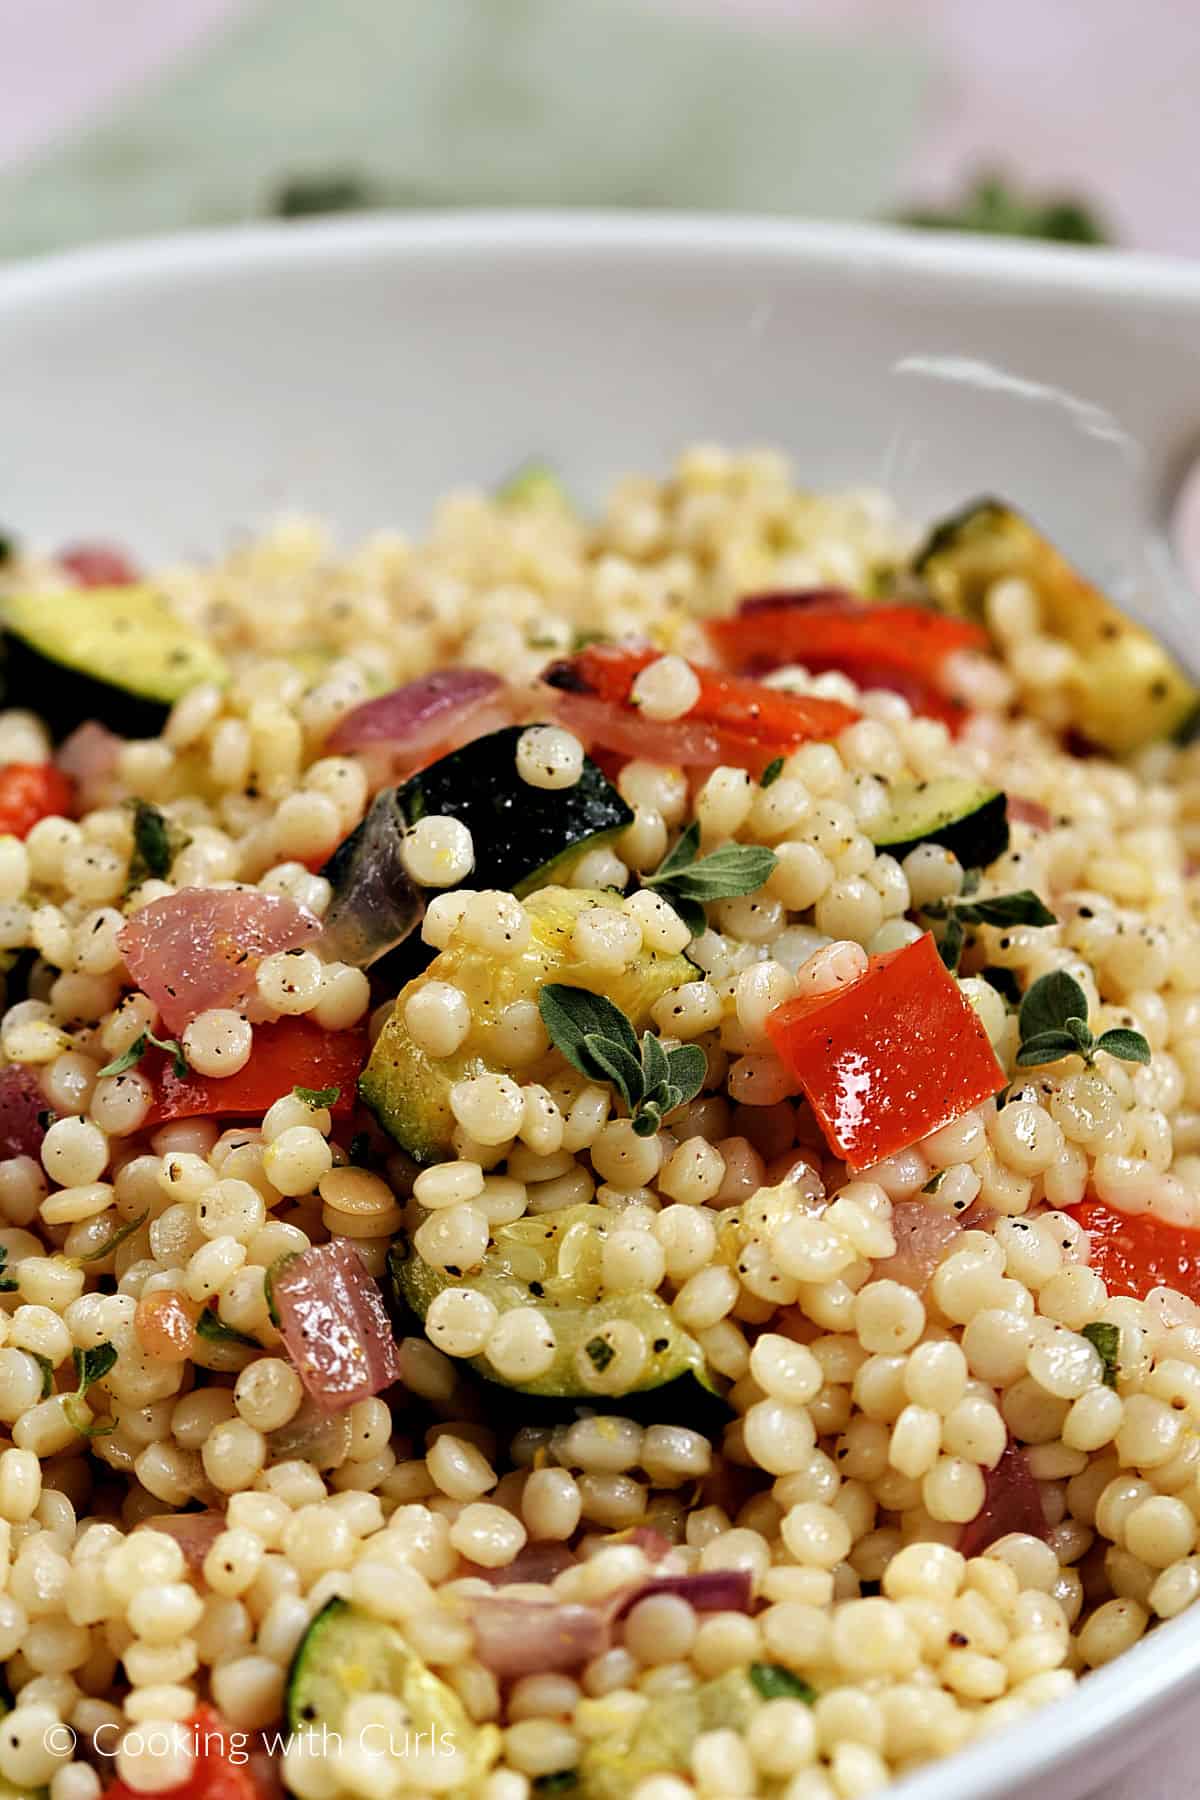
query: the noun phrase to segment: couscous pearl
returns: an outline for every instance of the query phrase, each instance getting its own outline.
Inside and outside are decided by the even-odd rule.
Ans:
[[[402,853],[405,867],[414,880],[424,886],[436,888],[453,887],[464,881],[474,867],[475,853],[470,830],[459,820],[449,816],[429,815],[419,820],[405,838]]]
[[[547,725],[528,727],[517,740],[516,765],[521,779],[532,787],[553,791],[572,787],[578,782],[583,768],[583,747],[574,735],[561,727]]]
[[[198,1075],[219,1076],[237,1074],[248,1063],[253,1043],[253,1031],[247,1020],[232,1009],[211,1009],[198,1015],[184,1030],[181,1040],[184,1053],[190,1066]]]

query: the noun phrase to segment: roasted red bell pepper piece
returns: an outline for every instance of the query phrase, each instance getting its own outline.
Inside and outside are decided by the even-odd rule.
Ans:
[[[931,933],[913,943],[872,959],[861,978],[829,993],[787,1001],[768,1016],[767,1029],[778,1054],[803,1091],[832,1150],[853,1169],[861,1169],[905,1149],[997,1092],[1006,1080],[981,1023],[940,958]]]
[[[943,719],[952,728],[963,721],[967,710],[948,690],[945,667],[948,656],[963,650],[986,650],[988,635],[978,624],[915,605],[849,603],[844,596],[780,595],[757,596],[743,602],[736,615],[709,622],[708,631],[723,660],[732,668],[762,670],[795,662],[815,673],[842,670],[862,688],[880,687],[901,693],[919,713]]]
[[[212,1706],[201,1703],[184,1724],[194,1759],[191,1773],[185,1782],[161,1793],[161,1800],[260,1800],[261,1790],[250,1768],[250,1733],[232,1732]],[[143,1800],[138,1792],[117,1779],[104,1790],[103,1800]]]
[[[357,1079],[369,1053],[365,1031],[354,1029],[330,1033],[302,1015],[255,1027],[251,1056],[242,1070],[228,1077],[210,1078],[190,1072],[183,1078],[176,1074],[171,1056],[153,1048],[139,1066],[154,1084],[156,1096],[146,1122],[148,1126],[194,1116],[259,1116],[276,1100],[296,1086],[317,1090],[338,1086],[340,1095],[330,1110],[338,1118],[348,1117],[355,1107]]]
[[[1097,1199],[1089,1198],[1066,1210],[1090,1236],[1090,1267],[1104,1282],[1110,1294],[1143,1298],[1156,1286],[1168,1286],[1200,1304],[1200,1229],[1174,1224],[1148,1214],[1135,1215],[1117,1211]]]
[[[809,741],[831,739],[860,716],[856,710],[839,701],[793,694],[703,665],[691,664],[700,682],[700,698],[683,719],[661,722],[643,717],[629,695],[636,676],[662,653],[650,649],[595,645],[550,666],[542,678],[562,695],[561,712],[593,741],[611,750],[697,767],[712,767],[724,762],[760,774],[770,762]]]
[[[89,588],[126,585],[137,581],[140,575],[137,566],[127,553],[115,546],[98,542],[83,542],[66,547],[58,553],[56,559],[59,565],[71,575],[79,586]]]
[[[53,815],[71,816],[73,798],[73,787],[65,775],[51,763],[14,763],[0,765],[0,835],[12,834],[22,839],[40,819]]]

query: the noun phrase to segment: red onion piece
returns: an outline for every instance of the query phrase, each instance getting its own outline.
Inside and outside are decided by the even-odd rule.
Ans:
[[[1010,821],[1027,823],[1036,830],[1043,831],[1051,829],[1054,823],[1054,816],[1050,809],[1040,802],[1017,795],[1009,794],[1007,798],[1007,815]]]
[[[182,1550],[189,1573],[195,1574],[201,1571],[206,1557],[216,1539],[226,1527],[226,1514],[219,1509],[193,1512],[171,1513],[147,1517],[139,1522],[141,1527],[163,1533],[173,1538]]]
[[[481,1662],[501,1678],[516,1678],[528,1674],[575,1669],[607,1649],[610,1633],[605,1616],[595,1606],[567,1603],[542,1603],[498,1596],[476,1598],[471,1602],[470,1613],[476,1640],[476,1654]]]
[[[28,1065],[13,1063],[0,1068],[0,1157],[7,1158],[22,1156],[39,1158],[46,1127],[38,1118],[47,1110],[48,1103],[35,1069]]]
[[[487,1568],[464,1559],[460,1561],[459,1576],[480,1578],[496,1588],[519,1583],[549,1584],[566,1569],[576,1565],[578,1559],[568,1546],[559,1542],[539,1542],[525,1545],[511,1563],[501,1568]]]
[[[629,757],[637,757],[679,766],[713,768],[727,760],[716,735],[701,721],[655,721],[625,707],[592,697],[556,691],[553,704],[559,720],[586,743]]]
[[[258,961],[270,954],[299,947],[320,935],[319,920],[288,897],[250,891],[184,888],[139,910],[119,933],[118,944],[133,980],[156,1005],[167,1029],[178,1033],[199,1013],[210,1008],[229,1006],[252,992]]]
[[[761,592],[743,598],[738,604],[737,615],[744,617],[768,611],[785,611],[792,612],[816,609],[849,612],[865,610],[865,602],[847,591],[834,588],[818,588],[809,590],[789,590]]]
[[[378,793],[362,823],[337,849],[321,871],[333,887],[333,896],[322,923],[322,946],[326,956],[363,969],[404,941],[418,927],[425,908],[425,896],[408,875],[401,856],[406,827],[393,788]]]
[[[123,740],[94,720],[81,724],[59,746],[54,757],[55,765],[75,783],[81,811],[85,811],[102,802],[108,785],[116,773]]]
[[[466,667],[432,672],[401,687],[360,704],[342,718],[329,734],[326,748],[343,754],[382,744],[411,757],[447,740],[483,703],[495,701],[505,689],[503,679],[489,671]]]
[[[334,1241],[288,1258],[273,1274],[271,1289],[284,1347],[317,1408],[326,1413],[338,1412],[389,1387],[400,1378],[399,1354],[380,1288],[347,1241]]]
[[[1025,1451],[1010,1440],[995,1468],[985,1472],[985,1497],[983,1506],[975,1518],[963,1526],[958,1545],[960,1552],[967,1557],[980,1555],[997,1540],[1012,1533],[1023,1533],[1046,1540],[1048,1531],[1039,1485],[1030,1467]]]
[[[728,1569],[687,1574],[650,1576],[618,1595],[609,1603],[608,1618],[615,1622],[625,1617],[632,1608],[642,1600],[656,1594],[679,1595],[697,1611],[748,1611],[752,1600],[753,1580],[748,1570]]]
[[[78,585],[89,588],[126,585],[138,580],[139,572],[136,565],[128,555],[118,547],[98,542],[81,542],[60,550],[55,559],[59,566],[69,573]]]
[[[895,1255],[875,1262],[873,1279],[892,1279],[921,1293],[950,1246],[963,1228],[963,1219],[918,1199],[896,1203],[892,1210],[891,1224],[897,1247]]]

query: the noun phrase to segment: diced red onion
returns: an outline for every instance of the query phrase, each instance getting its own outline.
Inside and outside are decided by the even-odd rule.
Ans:
[[[59,745],[54,757],[55,765],[75,783],[80,809],[85,811],[103,802],[108,785],[116,774],[122,745],[121,739],[95,720],[82,723]]]
[[[962,1528],[958,1548],[965,1557],[978,1556],[999,1539],[1012,1533],[1022,1533],[1046,1540],[1048,1531],[1039,1485],[1030,1467],[1025,1451],[1010,1440],[995,1468],[985,1472],[985,1500],[980,1512]]]
[[[950,1245],[963,1229],[963,1219],[918,1199],[896,1203],[892,1208],[891,1224],[897,1247],[892,1257],[877,1261],[874,1266],[874,1278],[894,1280],[919,1292],[923,1291]]]
[[[404,941],[419,924],[424,912],[425,896],[407,874],[401,854],[406,829],[392,787],[377,795],[363,821],[335,852],[322,871],[333,887],[333,896],[322,923],[322,946],[327,956],[363,969]]]
[[[642,1600],[657,1594],[679,1595],[696,1611],[748,1611],[752,1600],[753,1582],[751,1574],[744,1569],[723,1569],[689,1574],[651,1576],[627,1589],[610,1602],[608,1616],[614,1622],[626,1616],[631,1609]]]
[[[284,1424],[266,1434],[268,1467],[283,1462],[302,1461],[320,1472],[337,1468],[345,1461],[351,1447],[352,1429],[347,1411],[330,1413],[306,1396],[297,1412]]]
[[[226,1514],[219,1510],[172,1513],[150,1516],[140,1521],[140,1526],[172,1537],[180,1545],[189,1574],[200,1573],[208,1553],[216,1539],[226,1527]]]
[[[1007,798],[1006,812],[1010,821],[1027,823],[1036,830],[1043,831],[1051,829],[1054,823],[1054,816],[1050,809],[1042,803],[1017,795],[1009,794]]]
[[[0,1158],[23,1156],[39,1158],[46,1127],[39,1117],[46,1112],[48,1103],[35,1069],[28,1065],[13,1062],[0,1069]]]
[[[300,947],[318,936],[321,928],[317,918],[288,897],[249,890],[185,888],[134,913],[118,936],[118,946],[133,980],[156,1005],[168,1030],[179,1033],[196,1015],[211,1008],[230,1006],[252,992],[257,964],[266,955]]]
[[[383,745],[414,759],[427,749],[447,741],[482,705],[496,701],[506,686],[498,675],[482,669],[456,668],[432,672],[383,695],[364,702],[342,717],[327,738],[327,748],[342,754]]]
[[[499,1568],[490,1568],[465,1560],[460,1563],[459,1575],[482,1579],[497,1588],[519,1583],[532,1583],[548,1585],[566,1569],[576,1565],[578,1559],[568,1546],[559,1542],[539,1542],[525,1545],[511,1563]]]
[[[620,754],[675,765],[711,769],[726,760],[716,735],[704,723],[691,720],[655,721],[632,709],[590,696],[556,691],[553,707],[560,721],[589,746],[595,745]]]
[[[569,1603],[544,1603],[497,1596],[476,1598],[471,1602],[470,1614],[475,1633],[477,1658],[496,1675],[508,1679],[535,1673],[572,1670],[602,1653],[609,1646],[609,1626],[606,1617],[594,1606]]]
[[[272,1297],[284,1346],[315,1405],[324,1413],[338,1412],[389,1387],[400,1378],[399,1354],[380,1288],[349,1243],[337,1240],[296,1254],[276,1269],[272,1282]]]

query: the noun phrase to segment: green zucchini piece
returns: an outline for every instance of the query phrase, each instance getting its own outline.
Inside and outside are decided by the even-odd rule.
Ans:
[[[316,1614],[294,1653],[287,1681],[285,1699],[288,1728],[316,1746],[327,1740],[335,1750],[352,1701],[370,1694],[386,1694],[402,1702],[409,1720],[406,1740],[392,1754],[435,1757],[439,1772],[445,1773],[448,1758],[453,1756],[461,1769],[452,1793],[471,1794],[497,1758],[502,1736],[494,1724],[475,1725],[455,1692],[427,1668],[394,1625],[374,1618],[340,1598],[333,1598]],[[383,1728],[372,1733],[386,1747]]]
[[[389,1272],[398,1298],[423,1321],[434,1298],[448,1286],[467,1287],[486,1295],[501,1313],[538,1307],[554,1329],[557,1351],[549,1371],[526,1383],[515,1384],[500,1376],[482,1352],[470,1364],[488,1380],[537,1396],[587,1398],[622,1396],[659,1388],[689,1372],[705,1387],[715,1392],[700,1345],[678,1326],[668,1305],[654,1293],[604,1294],[601,1278],[601,1260],[605,1235],[617,1222],[616,1216],[600,1205],[585,1203],[544,1214],[525,1217],[496,1229],[480,1268],[456,1276],[426,1263],[398,1241],[389,1255]],[[607,1333],[615,1323],[635,1325],[644,1335],[648,1352],[640,1375],[614,1389],[605,1376],[614,1355]]]
[[[953,852],[962,866],[985,869],[1008,849],[1009,839],[1005,794],[991,786],[962,777],[948,776],[922,781],[896,782],[890,787],[888,815],[870,833],[877,848],[900,860],[921,843],[938,844]]]
[[[1179,732],[1200,705],[1200,692],[1152,634],[1124,614],[1072,566],[1026,517],[997,499],[982,499],[937,525],[915,560],[914,569],[937,605],[947,611],[983,619],[988,588],[1003,577],[1019,577],[1030,583],[1039,601],[1042,628],[1070,645],[1077,653],[1076,671],[1068,684],[1074,728],[1089,742],[1118,756]]]
[[[127,737],[158,735],[172,704],[201,682],[226,683],[227,666],[214,648],[171,613],[164,598],[151,586],[137,584],[101,588],[12,593],[0,599],[0,621],[5,633],[4,685],[8,694],[37,709],[57,735],[64,735],[85,719],[96,719]]]
[[[507,1006],[519,1000],[535,1000],[545,983],[559,981],[605,995],[626,1014],[637,1032],[647,1026],[651,1007],[662,995],[696,976],[695,966],[684,956],[643,950],[633,965],[618,976],[580,959],[572,946],[575,921],[590,908],[620,908],[621,897],[611,892],[550,886],[529,894],[524,903],[532,925],[529,945],[518,957],[498,958],[452,942],[403,990],[359,1080],[359,1094],[387,1132],[419,1163],[449,1158],[454,1125],[448,1095],[454,1082],[488,1071],[512,1073],[492,1048],[492,1030]],[[473,1022],[466,1038],[454,1055],[436,1059],[415,1044],[404,1021],[407,998],[432,979],[453,983],[466,995]],[[536,1081],[562,1066],[553,1054],[519,1071],[522,1080]]]
[[[507,890],[519,896],[560,877],[583,851],[611,841],[633,823],[633,812],[595,763],[585,756],[581,779],[569,789],[545,790],[527,785],[516,769],[516,749],[525,726],[511,726],[478,738],[415,774],[396,791],[396,807],[408,827],[429,814],[454,816],[471,831],[476,861],[469,885]]]
[[[655,1698],[638,1718],[632,1732],[615,1729],[589,1739],[578,1766],[577,1800],[625,1800],[641,1781],[657,1773],[689,1774],[694,1743],[703,1732],[728,1728],[743,1733],[764,1703],[745,1669],[734,1669],[687,1692],[673,1692],[668,1700]]]

